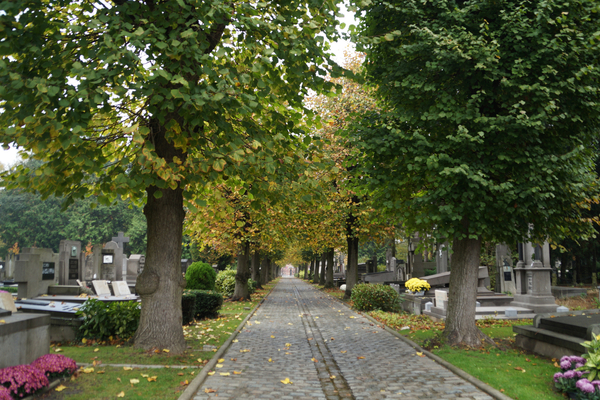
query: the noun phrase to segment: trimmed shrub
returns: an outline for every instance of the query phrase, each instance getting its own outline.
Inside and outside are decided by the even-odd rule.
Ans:
[[[186,294],[192,294],[195,298],[195,310],[194,317],[198,319],[205,318],[211,318],[216,317],[223,304],[223,295],[215,291],[193,290],[185,290]]]
[[[182,296],[182,325],[188,325],[194,321],[194,317],[196,312],[195,308],[196,306],[196,296],[194,293],[184,292]]]
[[[360,311],[370,311],[374,310],[391,311],[395,311],[399,310],[400,300],[399,294],[390,285],[374,284],[358,284],[353,287],[351,297],[355,308]]]
[[[49,381],[44,372],[30,365],[18,365],[1,369],[0,370],[0,385],[5,386],[14,398],[22,398],[35,393],[49,385]]]
[[[30,364],[33,366],[43,372],[50,381],[60,378],[71,376],[77,369],[75,361],[67,357],[60,354],[47,354],[40,357]]]
[[[18,293],[18,289],[19,288],[10,286],[8,287],[0,287],[0,291],[3,291],[11,293]]]
[[[77,316],[83,318],[83,322],[79,329],[79,338],[93,338],[103,340],[116,336],[122,339],[128,339],[134,334],[138,327],[139,323],[141,309],[139,303],[131,301],[129,302],[116,302],[106,303],[96,299],[90,298],[82,305],[76,313]]]
[[[255,293],[257,285],[257,282],[252,279],[249,279],[248,282],[248,290],[250,295]]]
[[[185,278],[187,282],[186,288],[193,290],[215,290],[215,282],[217,274],[213,268],[208,263],[198,262],[193,262],[188,268],[185,275]]]
[[[235,278],[237,271],[235,270],[226,270],[220,271],[217,275],[215,285],[218,292],[227,297],[232,297],[235,289]]]

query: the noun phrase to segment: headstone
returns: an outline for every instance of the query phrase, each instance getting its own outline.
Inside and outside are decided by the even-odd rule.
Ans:
[[[58,254],[53,253],[52,249],[38,248],[23,248],[16,258],[14,277],[15,283],[18,283],[18,298],[31,298],[47,293],[49,286],[57,284],[58,278],[57,269],[59,261]]]
[[[511,307],[505,309],[505,317],[510,318],[516,318],[517,316],[517,310]]]
[[[476,308],[481,306],[481,303],[478,301],[476,301]]]
[[[127,282],[123,281],[113,281],[112,283],[113,291],[115,296],[122,296],[131,295]]]
[[[556,312],[569,312],[569,308],[568,308],[564,306],[559,306],[558,308],[557,306]]]
[[[112,237],[112,241],[118,244],[116,245],[124,251],[124,245],[129,242],[129,237],[125,237],[123,232],[118,232],[118,233],[117,237]]]
[[[76,280],[82,278],[81,263],[82,265],[81,246],[81,241],[61,240],[59,247],[59,258],[58,279],[59,285],[74,285]]]
[[[447,302],[448,298],[448,293],[444,290],[435,290],[435,307],[445,309],[445,302]]]
[[[102,245],[94,245],[89,252],[84,253],[83,258],[83,279],[88,282],[96,278],[95,277],[101,276],[102,252]]]
[[[188,268],[192,263],[193,262],[189,259],[181,259],[181,270],[183,274],[185,274]]]
[[[514,277],[513,272],[513,264],[509,247],[504,244],[496,245],[496,265],[498,272],[500,284],[500,291],[503,293],[509,293],[513,294],[516,293],[516,289]]]
[[[6,265],[5,261],[0,261],[0,280],[4,280],[6,277]]]
[[[106,280],[93,280],[92,283],[94,287],[95,291],[98,296],[111,296],[111,292],[107,282]]]
[[[530,243],[525,243],[519,244],[519,261],[514,269],[516,280],[516,293],[514,296],[514,300],[510,305],[532,309],[536,313],[544,313],[555,312],[556,308],[555,298],[552,294],[551,287],[551,278],[552,268],[550,267],[549,260],[544,260],[548,263],[547,267],[541,260],[535,258],[540,258],[550,251],[543,250],[549,244],[546,242],[544,246],[535,251],[534,246]],[[534,260],[529,262],[530,257]]]
[[[145,256],[138,254],[132,254],[127,261],[127,270],[126,279],[128,284],[135,284],[138,276],[143,270],[145,263]]]
[[[13,312],[17,312],[12,294],[8,292],[4,291],[0,291],[0,309],[4,309]]]
[[[102,250],[102,257],[101,278],[108,280],[123,280],[123,275],[122,267],[123,265],[123,249],[119,247],[118,243],[112,241],[105,244]]]
[[[429,302],[425,303],[425,311],[431,311],[432,306],[433,308],[433,304],[432,302]]]
[[[449,261],[448,242],[444,242],[446,243],[437,244],[436,255],[436,267],[437,273],[447,272],[449,268]]]

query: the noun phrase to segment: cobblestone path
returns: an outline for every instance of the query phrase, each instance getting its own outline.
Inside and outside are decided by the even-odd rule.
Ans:
[[[285,400],[314,399],[470,399],[483,400],[491,397],[429,358],[417,356],[414,349],[353,311],[299,279],[283,278],[250,320],[223,357],[224,361],[217,365],[214,375],[208,376],[193,399],[198,400],[212,398],[218,395],[217,399],[280,399]],[[286,378],[293,383],[284,384]]]

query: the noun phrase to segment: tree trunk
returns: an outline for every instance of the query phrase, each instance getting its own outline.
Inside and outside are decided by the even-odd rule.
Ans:
[[[321,269],[320,274],[319,285],[324,286],[325,284],[325,272],[326,268],[327,252],[323,252],[321,256]]]
[[[267,279],[267,275],[268,261],[267,257],[265,257],[261,259],[260,276],[261,284],[263,284],[264,285],[268,283]]]
[[[465,345],[479,348],[484,340],[492,341],[477,328],[475,322],[478,274],[481,246],[481,239],[456,239],[453,241],[452,270],[450,277],[450,283],[448,299],[449,303],[444,333],[447,345]]]
[[[334,274],[334,265],[333,267],[334,259],[334,249],[328,249],[330,250],[326,253],[327,255],[327,260],[326,277],[325,288],[334,288],[333,276]]]
[[[320,271],[320,259],[318,255],[317,255],[315,259],[315,266],[313,275],[312,279],[314,283],[318,283]]]
[[[348,260],[346,272],[346,288],[345,292],[344,299],[349,299],[351,296],[352,289],[358,281],[358,250],[359,238],[349,237],[347,238],[348,254]]]
[[[136,279],[136,291],[140,296],[142,305],[139,326],[134,337],[134,346],[143,349],[169,349],[171,354],[182,354],[186,348],[186,343],[183,335],[182,324],[181,298],[185,284],[181,271],[181,256],[183,223],[185,215],[183,207],[183,193],[181,189],[162,189],[152,186],[147,189],[147,203],[143,209],[147,220],[147,240],[146,263],[143,271]],[[162,197],[156,199],[155,192],[162,192]]]
[[[249,242],[245,242],[240,245],[238,253],[237,260],[237,271],[235,279],[236,279],[235,287],[233,296],[231,301],[238,301],[249,300],[250,298],[248,287],[248,280],[250,276],[249,268],[249,249],[250,247]]]
[[[312,259],[310,263],[309,271],[308,274],[305,278],[305,279],[310,280],[312,273],[313,275],[314,269],[314,259]]]
[[[262,289],[261,281],[260,276],[260,254],[258,250],[255,250],[252,255],[252,260],[251,264],[252,272],[252,278],[250,278],[256,282],[256,289]]]
[[[305,263],[304,268],[304,272],[303,279],[307,279],[307,278],[309,271],[309,263]]]

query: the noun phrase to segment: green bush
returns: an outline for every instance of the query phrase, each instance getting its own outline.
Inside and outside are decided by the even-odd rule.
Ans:
[[[103,302],[96,299],[90,298],[76,312],[76,316],[81,317],[83,322],[79,329],[79,338],[94,338],[100,340],[105,340],[111,337],[118,337],[122,339],[128,339],[134,334],[138,327],[141,309],[139,303],[134,301],[124,302]]]
[[[187,282],[186,288],[194,290],[215,290],[215,280],[217,275],[214,269],[209,264],[201,262],[193,262],[188,268],[185,275],[185,278]]]
[[[254,293],[255,293],[257,286],[257,282],[252,279],[249,279],[248,282],[248,290],[250,295]]]
[[[1,292],[2,291],[5,291],[11,293],[16,293],[18,292],[18,288],[16,287],[0,287]]]
[[[193,322],[196,310],[195,311],[196,299],[196,295],[192,293],[188,293],[184,292],[182,296],[182,325],[188,325]]]
[[[217,275],[215,283],[216,290],[225,296],[229,297],[233,296],[235,288],[235,282],[236,270],[223,270],[225,271],[220,271]]]
[[[298,272],[295,276],[298,278],[303,279],[304,277],[304,271],[302,270]]]
[[[215,291],[195,290],[186,290],[184,294],[192,294],[195,298],[195,308],[194,317],[198,319],[216,317],[223,304],[223,295]]]
[[[351,297],[355,308],[360,311],[370,311],[374,310],[391,311],[395,311],[399,310],[400,300],[399,294],[389,285],[375,284],[358,284],[353,287]]]

